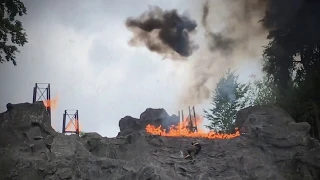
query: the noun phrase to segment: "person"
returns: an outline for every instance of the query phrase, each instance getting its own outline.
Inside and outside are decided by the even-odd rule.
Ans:
[[[194,141],[190,144],[193,145],[188,148],[187,149],[187,155],[184,157],[187,158],[191,156],[192,162],[191,160],[192,164],[195,160],[195,155],[196,155],[200,152],[202,147],[201,146],[198,142]]]

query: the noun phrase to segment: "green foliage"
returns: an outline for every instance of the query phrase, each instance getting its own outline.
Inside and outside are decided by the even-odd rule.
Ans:
[[[0,62],[2,63],[6,61],[12,61],[12,62],[15,66],[17,65],[16,58],[16,53],[19,52],[17,46],[23,46],[27,41],[25,30],[23,28],[22,24],[19,20],[15,20],[17,16],[22,16],[27,13],[26,12],[26,8],[23,3],[19,0],[0,0]]]
[[[277,99],[279,96],[278,88],[276,86],[273,82],[273,80],[265,76],[264,76],[260,79],[253,78],[253,81],[249,82],[248,87],[249,85],[249,89],[247,94],[246,95],[247,99],[248,97],[249,105],[267,105],[276,104],[277,100]]]
[[[218,81],[216,88],[213,93],[212,102],[213,107],[207,111],[208,110],[204,110],[205,116],[211,123],[206,127],[211,130],[218,131],[226,133],[233,133],[235,128],[234,124],[237,111],[245,107],[247,102],[245,95],[249,88],[249,86],[238,82],[238,77],[229,69],[223,77]]]

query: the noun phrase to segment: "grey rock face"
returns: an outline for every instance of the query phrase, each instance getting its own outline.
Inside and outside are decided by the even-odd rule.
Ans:
[[[179,117],[175,115],[169,116],[167,112],[163,109],[156,109],[148,108],[141,114],[139,119],[131,117],[132,116],[127,116],[121,119],[120,118],[119,125],[120,131],[118,135],[119,136],[123,136],[128,135],[132,133],[144,130],[147,124],[151,124],[153,125],[160,126],[161,125],[164,129],[168,129],[172,125],[177,125],[179,122]]]
[[[131,128],[131,133],[113,138],[105,138],[96,133],[87,133],[80,137],[73,135],[66,135],[55,132],[50,125],[50,118],[42,104],[24,104],[13,105],[11,110],[0,114],[0,179],[9,180],[60,180],[167,180],[297,180],[320,180],[320,153],[319,142],[309,137],[307,133],[311,126],[306,123],[297,123],[281,109],[274,107],[251,107],[240,111],[237,119],[242,136],[232,139],[216,140],[210,139],[195,139],[202,144],[202,150],[193,164],[180,157],[180,151],[189,146],[193,139],[187,138],[164,137],[152,135],[148,135],[134,124],[126,124],[124,118],[119,123],[121,132]],[[159,116],[154,117],[145,112],[139,119],[135,119],[138,125],[155,122],[155,126]]]

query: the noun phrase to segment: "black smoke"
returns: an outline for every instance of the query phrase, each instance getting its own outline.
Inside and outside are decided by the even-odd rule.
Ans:
[[[157,53],[163,55],[169,55],[175,52],[182,57],[187,57],[191,55],[198,47],[190,39],[190,33],[194,32],[198,24],[193,20],[192,20],[187,16],[178,14],[177,10],[164,11],[158,7],[152,7],[146,12],[136,18],[129,17],[126,21],[126,25],[134,34],[134,36],[131,40],[131,44],[136,45],[139,43],[143,43],[149,50]],[[152,35],[152,33],[156,33],[156,36]]]

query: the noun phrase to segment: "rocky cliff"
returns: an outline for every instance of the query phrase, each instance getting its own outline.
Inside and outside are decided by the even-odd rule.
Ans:
[[[309,137],[308,132],[311,126],[306,123],[297,123],[284,111],[275,107],[250,107],[240,111],[237,118],[237,124],[241,132],[241,136],[233,139],[197,139],[203,146],[202,150],[193,164],[179,156],[182,148],[188,147],[193,139],[180,137],[165,137],[147,134],[143,130],[145,123],[163,124],[163,118],[158,118],[160,110],[150,110],[138,119],[130,120],[127,116],[118,122],[121,130],[117,138],[110,138],[102,137],[96,133],[88,133],[80,137],[73,135],[65,135],[54,131],[50,125],[50,118],[42,104],[33,104],[25,103],[21,104],[11,105],[8,111],[0,114],[0,179],[21,180],[56,180],[60,179],[81,180],[204,180],[320,180],[320,151],[319,142]]]

